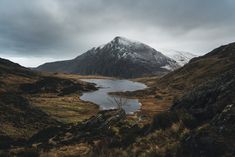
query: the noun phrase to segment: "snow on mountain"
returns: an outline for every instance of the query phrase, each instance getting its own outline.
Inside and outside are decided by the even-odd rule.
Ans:
[[[143,43],[118,36],[108,43],[104,45],[92,48],[83,54],[79,56],[72,60],[52,63],[47,63],[37,68],[38,70],[56,72],[65,72],[82,74],[87,75],[99,75],[119,77],[128,78],[139,77],[147,75],[163,74],[176,69],[181,66],[174,60],[162,54],[162,53]]]
[[[118,58],[119,59],[130,59],[133,61],[149,62],[153,63],[157,63],[161,64],[166,61],[166,56],[164,56],[161,52],[157,51],[151,47],[145,44],[138,41],[133,40],[118,36],[119,37],[114,38],[112,41],[105,45],[101,47],[97,47],[100,49],[109,49],[109,53],[115,53],[112,55],[116,55]],[[176,69],[178,66],[174,61],[168,58],[167,61],[170,63],[166,63],[171,69],[172,70]]]
[[[187,52],[183,51],[179,51],[170,49],[161,49],[161,52],[165,55],[174,60],[181,66],[182,66],[189,62],[192,58],[197,57],[197,55]]]

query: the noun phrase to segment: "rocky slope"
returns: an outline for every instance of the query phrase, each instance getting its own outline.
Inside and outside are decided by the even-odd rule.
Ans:
[[[234,140],[235,138],[235,87],[235,69],[231,69],[231,70],[224,73],[211,80],[205,82],[198,87],[192,90],[174,103],[171,109],[173,111],[184,110],[192,117],[190,122],[193,128],[190,132],[181,142],[182,145],[180,153],[186,156],[213,156],[217,157],[222,156],[234,156],[235,144]]]
[[[168,152],[171,156],[176,156],[209,157],[214,156],[218,157],[223,156],[234,156],[235,149],[235,144],[233,139],[235,139],[234,129],[235,119],[235,112],[234,108],[235,100],[235,43],[231,43],[217,48],[203,56],[192,59],[189,63],[175,71],[168,74],[160,78],[154,78],[149,80],[152,87],[146,91],[139,92],[139,94],[143,94],[147,93],[149,97],[154,97],[157,99],[169,99],[169,95],[175,96],[170,106],[169,111],[164,112],[159,114],[154,117],[153,125],[155,129],[165,129],[168,135],[164,135],[166,133],[161,133],[157,131],[151,135],[149,140],[153,140],[152,136],[156,136],[156,133],[162,134],[166,137],[161,138],[162,142],[156,142],[156,144],[161,144],[166,143],[174,145]],[[155,139],[158,138],[159,134]]]
[[[173,60],[165,56],[161,53],[152,48],[145,44],[136,41],[132,41],[128,39],[121,37],[116,37],[110,42],[105,45],[99,47],[93,48],[85,53],[72,60],[51,63],[47,63],[36,68],[38,70],[44,71],[59,72],[76,73],[84,75],[98,75],[128,78],[138,77],[146,75],[162,74],[173,70],[179,68],[179,65]]]

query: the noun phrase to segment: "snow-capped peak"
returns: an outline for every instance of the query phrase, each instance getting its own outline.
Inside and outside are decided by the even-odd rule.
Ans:
[[[64,72],[72,72],[88,75],[92,74],[108,76],[121,77],[129,78],[146,76],[147,75],[164,74],[168,72],[176,69],[180,67],[178,63],[172,59],[164,55],[160,52],[149,46],[143,43],[118,36],[111,41],[104,45],[92,48],[83,54],[79,56],[72,60],[66,61],[66,67],[63,66],[65,61],[64,61],[59,68],[63,70],[64,68]],[[51,68],[54,68],[53,63]]]
[[[114,38],[111,42],[112,43],[117,43],[122,45],[126,45],[126,46],[134,44],[143,44],[141,42],[129,39],[128,39],[124,37],[118,36]]]
[[[174,60],[180,65],[182,66],[189,62],[192,58],[196,57],[198,56],[189,52],[181,51],[179,51],[171,49],[161,49],[161,52],[165,55]]]
[[[97,54],[98,53],[104,55],[102,56],[107,56],[111,55],[116,57],[116,59],[121,60],[126,60],[126,59],[132,62],[150,63],[153,64],[163,65],[162,69],[172,70],[176,69],[180,67],[178,63],[174,60],[170,58],[165,56],[160,52],[145,44],[138,41],[125,38],[126,37],[117,36],[111,41],[104,45],[91,49],[89,52],[93,54]]]
[[[119,36],[118,36],[113,39],[113,40],[106,44],[106,46],[110,47],[114,47],[113,46],[117,48],[129,48],[133,47],[138,48],[150,48],[148,49],[152,48],[147,45],[138,41],[134,40]]]

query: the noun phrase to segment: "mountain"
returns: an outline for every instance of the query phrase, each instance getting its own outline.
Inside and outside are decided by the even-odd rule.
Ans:
[[[183,51],[179,51],[170,49],[162,49],[161,52],[165,55],[174,60],[181,66],[185,65],[187,63],[193,58],[197,57],[197,55],[187,52]]]
[[[147,75],[162,74],[179,68],[179,65],[173,60],[165,56],[161,53],[157,51],[149,46],[140,42],[127,39],[123,37],[115,37],[112,41],[106,44],[92,49],[72,60],[55,62],[51,63],[47,63],[36,68],[37,70],[44,71],[57,72],[76,73],[84,75],[100,75],[117,77],[126,78],[132,78]]]

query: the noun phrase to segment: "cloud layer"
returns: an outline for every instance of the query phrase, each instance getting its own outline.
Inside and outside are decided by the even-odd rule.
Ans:
[[[205,53],[219,45],[235,41],[235,0],[145,0],[69,0],[0,0],[0,57],[5,56],[9,58],[36,58],[45,60],[45,58],[60,59],[65,59],[72,58],[84,52],[92,47],[108,42],[118,35],[144,42],[157,49],[164,48],[168,48],[189,51],[199,54]],[[27,64],[21,61],[23,65]],[[35,65],[29,63],[26,65]]]

